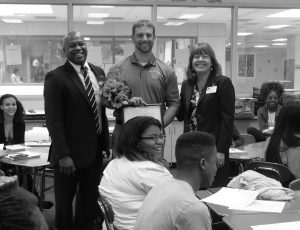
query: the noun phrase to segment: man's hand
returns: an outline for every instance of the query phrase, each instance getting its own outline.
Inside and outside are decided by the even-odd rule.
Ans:
[[[217,167],[220,168],[224,166],[225,160],[225,155],[223,153],[217,152]]]
[[[64,174],[70,175],[74,175],[74,173],[76,169],[73,161],[71,157],[67,156],[65,157],[64,157],[60,159],[59,160],[60,172]]]
[[[131,98],[128,102],[129,105],[140,106],[147,105],[147,103],[140,97],[135,97]]]

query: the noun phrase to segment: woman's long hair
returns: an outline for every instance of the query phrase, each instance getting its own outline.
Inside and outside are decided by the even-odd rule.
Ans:
[[[11,94],[5,94],[0,97],[0,105],[3,105],[5,99],[10,98],[14,98],[16,101],[17,109],[13,119],[14,124],[15,123],[20,123],[24,122],[25,111],[22,104],[21,103],[17,98],[17,97]],[[0,123],[4,123],[4,113],[2,109],[0,109]]]
[[[295,147],[300,146],[300,138],[296,135],[300,133],[300,105],[295,103],[290,103],[292,104],[284,105],[276,119],[274,131],[272,135],[268,146],[266,152],[266,161],[270,162],[281,163],[280,152],[280,142],[282,141],[289,147]]]
[[[156,119],[152,117],[148,116],[138,116],[127,121],[123,126],[121,130],[119,138],[117,144],[117,151],[118,157],[125,156],[128,160],[133,161],[140,161],[149,160],[154,161],[152,157],[147,153],[140,150],[138,146],[140,141],[141,141],[141,137],[147,128],[151,126],[156,126],[160,129],[162,128],[161,123]]]
[[[192,47],[190,52],[189,61],[187,69],[187,79],[189,79],[195,82],[197,77],[195,71],[193,70],[192,63],[193,59],[195,55],[206,55],[210,56],[212,62],[211,73],[209,74],[214,75],[220,75],[222,71],[221,70],[220,65],[217,60],[213,48],[207,43],[206,43],[202,42],[204,43],[199,43]]]

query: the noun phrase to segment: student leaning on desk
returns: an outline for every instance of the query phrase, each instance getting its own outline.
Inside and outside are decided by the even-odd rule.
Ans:
[[[25,137],[25,127],[24,116],[25,112],[23,106],[16,96],[9,94],[5,94],[0,97],[0,144],[3,144],[4,146],[18,144],[23,144]],[[27,189],[35,194],[37,196],[39,196],[35,188],[32,192],[33,180],[30,174],[26,175],[27,183]],[[15,174],[15,167],[8,165],[2,164],[0,167],[8,174]],[[43,208],[50,208],[53,204],[50,202],[46,202],[42,205],[46,206]],[[24,184],[23,183],[23,179],[20,175],[19,180],[20,185]]]
[[[279,163],[287,165],[292,173],[296,178],[300,178],[300,116],[300,104],[293,103],[284,106],[281,110],[276,121],[274,131],[270,139],[266,152],[266,161],[271,162]]]

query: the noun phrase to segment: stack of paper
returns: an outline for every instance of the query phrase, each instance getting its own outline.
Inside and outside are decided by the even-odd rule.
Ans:
[[[7,158],[15,161],[16,160],[21,160],[33,158],[38,157],[42,154],[38,153],[37,153],[29,151],[20,151],[22,152],[13,153],[6,156],[5,157]]]
[[[225,187],[221,189],[216,193],[204,199],[201,200],[204,202],[211,203],[219,205],[226,206],[231,207],[229,208],[243,207],[253,202],[256,198],[259,193],[259,192],[255,191],[238,189],[228,188]]]
[[[274,212],[281,213],[285,205],[285,202],[275,201],[256,200],[258,193],[257,191],[246,190],[229,188],[223,188],[211,196],[201,200],[204,202],[211,203],[219,205],[226,206],[230,209],[240,210],[245,211],[268,212]]]
[[[251,226],[253,230],[288,230],[299,230],[300,228],[300,221],[292,221],[294,222],[289,222],[279,223],[271,224],[261,225]]]
[[[14,144],[16,145],[7,145],[6,148],[7,150],[14,151],[19,151],[27,149],[26,148],[26,146],[18,144]]]

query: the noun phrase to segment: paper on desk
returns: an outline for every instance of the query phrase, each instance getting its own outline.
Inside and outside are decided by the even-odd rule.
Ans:
[[[10,154],[6,156],[4,156],[12,160],[19,160],[28,159],[38,157],[42,154],[38,153],[29,151],[21,151],[19,152]]]
[[[51,142],[47,141],[38,141],[40,142],[34,141],[30,141],[32,142],[27,142],[23,143],[26,145],[24,146],[37,147],[49,147],[51,144]]]
[[[25,142],[32,142],[34,141],[39,142],[46,141],[50,142],[49,135],[48,131],[46,127],[35,127],[31,130],[29,130],[25,132]]]
[[[230,148],[229,151],[230,155],[232,153],[233,154],[240,153],[241,154],[245,154],[246,152],[246,151],[235,148]]]
[[[253,230],[288,230],[299,230],[300,228],[300,221],[293,221],[295,222],[291,222],[277,223],[273,224],[261,225],[251,226]]]
[[[256,198],[259,193],[256,191],[244,190],[240,189],[236,189],[224,187],[214,194],[201,200],[204,202],[211,203],[224,206],[233,207],[243,207],[253,202]]]
[[[14,144],[16,145],[7,145],[6,148],[7,150],[16,151],[25,150],[26,148],[26,146],[18,144]]]
[[[240,210],[247,211],[251,211],[266,212],[281,213],[284,207],[285,203],[286,202],[274,201],[258,200],[254,200],[253,202],[248,205],[243,207],[239,207],[231,208],[230,209]]]

